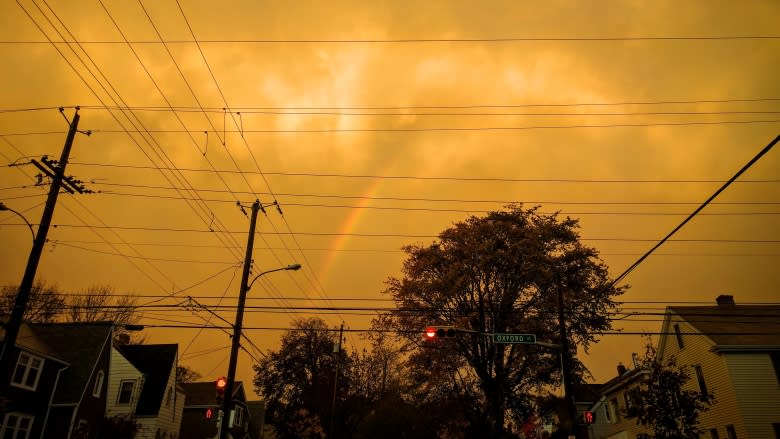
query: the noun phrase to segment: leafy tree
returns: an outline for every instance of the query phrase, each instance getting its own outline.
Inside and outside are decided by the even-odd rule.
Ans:
[[[37,281],[34,285],[31,291],[25,312],[22,320],[39,323],[50,323],[56,321],[64,311],[66,304],[65,298],[59,291],[55,285],[48,285],[44,282]],[[18,290],[18,286],[4,286],[0,291],[0,314],[10,314],[14,306]]]
[[[642,435],[646,439],[698,439],[703,432],[698,427],[700,414],[709,410],[710,406],[715,402],[713,393],[702,394],[699,390],[691,390],[686,388],[692,378],[689,368],[683,365],[678,365],[675,356],[670,356],[665,363],[657,355],[657,351],[649,340],[646,346],[646,353],[639,363],[639,367],[644,368],[650,372],[637,394],[639,401],[636,408],[637,422],[645,425],[652,431],[652,435]]]
[[[337,407],[343,407],[349,385],[350,358],[342,351],[334,354],[333,347],[338,338],[337,331],[328,328],[325,322],[317,317],[293,321],[293,329],[283,335],[279,351],[271,351],[254,367],[256,374],[254,382],[257,393],[267,401],[267,422],[274,425],[278,438],[317,437],[324,435],[323,430],[329,423],[337,358],[340,363],[339,385]],[[337,425],[343,428],[343,415]]]
[[[607,267],[598,257],[597,251],[580,243],[577,231],[578,221],[539,213],[536,208],[526,209],[512,204],[504,211],[490,212],[484,217],[471,217],[442,232],[438,241],[428,245],[407,246],[402,278],[388,278],[386,291],[396,302],[396,310],[374,322],[379,328],[399,330],[404,340],[403,350],[409,353],[409,372],[420,384],[419,402],[434,399],[460,401],[465,413],[471,413],[471,422],[483,437],[506,437],[508,419],[519,425],[535,412],[535,395],[560,382],[560,360],[557,353],[534,345],[494,344],[489,333],[533,333],[541,340],[560,344],[557,315],[559,291],[564,297],[565,324],[571,341],[571,371],[578,381],[587,370],[575,357],[577,346],[586,351],[598,333],[611,327],[609,313],[616,308],[615,298],[623,289],[611,286]],[[458,338],[431,343],[423,343],[421,332],[427,325],[450,325],[462,330]]]

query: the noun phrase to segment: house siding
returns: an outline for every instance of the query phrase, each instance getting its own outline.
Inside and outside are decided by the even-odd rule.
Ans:
[[[647,429],[638,423],[636,417],[627,417],[625,411],[626,410],[624,397],[625,393],[639,386],[637,382],[605,394],[605,400],[596,412],[596,422],[590,426],[591,438],[596,439],[605,439],[620,438],[633,439],[642,433],[648,433]],[[615,409],[618,413],[619,419],[616,423],[613,417],[611,422],[607,422],[607,412],[610,403],[614,398],[618,404]]]
[[[130,416],[134,415],[139,396],[140,396],[143,384],[143,374],[134,366],[113,346],[111,349],[111,359],[110,370],[107,381],[107,395],[106,416],[111,417],[120,415],[123,416]],[[119,393],[120,383],[126,380],[131,380],[135,382],[130,404],[124,405],[117,404]]]
[[[99,435],[99,428],[106,413],[106,401],[109,367],[110,365],[111,337],[108,337],[105,343],[102,351],[91,372],[91,376],[84,387],[75,420],[72,433],[75,434],[80,422],[85,421],[87,424],[87,430],[83,436],[96,439]],[[93,391],[98,372],[102,370],[104,374],[103,386],[98,397],[93,397]]]
[[[135,439],[155,439],[159,437],[174,439],[178,439],[185,400],[185,396],[183,392],[176,391],[176,371],[178,363],[177,358],[171,368],[171,369],[157,416],[139,416],[137,419],[141,427]],[[172,399],[170,405],[166,404],[168,389],[172,389]],[[160,433],[158,437],[158,429]]]
[[[39,437],[44,427],[44,423],[50,400],[59,370],[66,364],[27,349],[21,349],[17,347],[8,354],[13,359],[9,363],[9,371],[1,376],[6,380],[2,385],[7,385],[7,395],[12,401],[0,415],[0,425],[3,421],[6,412],[17,412],[34,417],[30,437]],[[35,390],[17,387],[10,384],[12,373],[22,352],[44,358],[43,364],[37,386]]]
[[[732,378],[737,404],[743,416],[743,431],[737,430],[738,438],[770,438],[775,434],[771,423],[780,423],[780,386],[768,353],[723,353],[729,374]]]
[[[703,335],[683,335],[684,346],[681,350],[677,344],[676,338],[672,336],[664,338],[665,346],[658,352],[663,352],[662,361],[666,362],[670,356],[675,356],[679,365],[689,366],[690,379],[684,389],[698,391],[699,386],[693,366],[700,364],[708,391],[714,394],[715,402],[709,410],[700,414],[700,429],[706,431],[712,428],[717,428],[722,437],[726,437],[725,426],[730,424],[734,425],[739,439],[747,436],[731,378],[723,355],[712,351],[714,344],[711,339]],[[681,333],[698,333],[695,328],[679,316],[672,314],[668,328],[673,328],[675,324],[679,324]]]

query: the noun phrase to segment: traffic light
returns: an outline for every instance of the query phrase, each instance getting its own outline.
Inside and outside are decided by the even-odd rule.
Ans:
[[[210,408],[210,407],[206,409],[205,413],[205,417],[207,420],[211,420],[213,418],[214,412],[213,408]]]
[[[216,388],[216,399],[217,405],[222,405],[224,398],[225,389],[227,385],[227,380],[225,377],[221,377],[216,380],[215,384]]]
[[[585,424],[591,424],[594,422],[595,416],[594,418],[594,413],[590,411],[585,411],[583,414],[583,419]]]
[[[424,332],[424,336],[426,340],[434,340],[438,338],[450,338],[455,337],[457,332],[455,328],[451,326],[432,326],[426,328]]]

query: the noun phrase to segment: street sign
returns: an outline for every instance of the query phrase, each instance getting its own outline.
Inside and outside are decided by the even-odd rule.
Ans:
[[[536,344],[536,334],[518,334],[498,333],[494,333],[492,337],[494,343],[505,344]]]

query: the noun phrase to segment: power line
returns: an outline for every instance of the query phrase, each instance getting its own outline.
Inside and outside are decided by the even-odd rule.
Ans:
[[[768,152],[772,149],[772,148],[780,139],[780,135],[778,135],[763,148],[735,174],[686,218],[662,239],[658,242],[636,261],[610,283],[610,288],[623,280],[627,276],[657,249],[667,241],[671,241],[671,237],[710,203],[734,181],[752,166],[756,162]]]
[[[721,183],[727,181],[718,179],[583,179],[561,178],[518,178],[484,177],[438,176],[390,175],[366,174],[318,173],[300,172],[275,172],[263,171],[267,175],[315,177],[332,178],[367,179],[430,180],[480,182],[490,182],[573,183],[604,183],[609,184],[638,183],[642,184],[659,183]],[[96,163],[72,161],[71,165],[98,167],[138,169],[158,169],[150,166],[106,163]],[[745,179],[734,183],[779,183],[780,179]],[[174,169],[185,172],[214,172],[207,169],[197,168],[159,168],[165,170]],[[255,174],[251,171],[234,171],[221,169],[216,172]]]
[[[84,227],[124,230],[167,232],[196,233],[214,233],[209,230],[205,229],[162,227],[134,226],[82,225],[76,224],[53,224],[52,227],[73,228],[86,228]],[[413,238],[438,238],[438,235],[395,233],[357,233],[335,232],[295,232],[297,235],[308,236],[320,236],[324,237],[339,236],[346,236],[372,238],[392,237]],[[677,242],[710,242],[733,243],[778,243],[780,240],[764,239],[671,239],[668,241]],[[637,242],[655,242],[655,239],[632,238],[619,238],[600,237],[596,238],[580,238],[581,240],[590,241],[614,241]],[[266,235],[289,235],[294,232],[263,232]],[[232,231],[226,231],[225,233],[241,234],[246,232]],[[12,226],[26,226],[26,224],[20,223],[11,223]]]
[[[456,126],[446,127],[370,128],[335,128],[313,129],[238,129],[222,130],[223,133],[254,134],[272,134],[287,133],[291,134],[346,133],[433,132],[466,132],[515,131],[561,129],[628,128],[667,126],[716,126],[740,124],[758,124],[779,123],[780,119],[768,119],[764,120],[732,120],[710,121],[664,122],[631,123],[590,124],[548,125],[506,126],[493,126],[471,127]],[[182,134],[202,133],[206,131],[201,129],[151,129],[147,130],[103,129],[93,129],[92,132],[103,134],[147,133]],[[63,134],[63,131],[32,131],[30,132],[22,132],[0,133],[0,136],[12,137]]]
[[[686,257],[700,257],[704,256],[721,257],[773,257],[780,256],[780,253],[692,253],[656,253],[655,256]],[[347,248],[335,249],[324,247],[308,247],[301,249],[306,251],[329,252],[390,253],[399,253],[403,252],[403,248],[361,248],[351,249]],[[138,246],[172,247],[191,248],[224,248],[221,246],[210,244],[174,243],[142,242],[131,242],[130,244]],[[58,243],[80,243],[97,244],[108,243],[104,241],[76,240],[55,240],[53,239],[49,241],[55,245]],[[599,255],[604,256],[640,256],[644,253],[624,253],[600,252]],[[273,248],[271,249],[260,249],[263,250],[282,250],[282,248]],[[111,244],[123,244],[120,242],[111,242]]]
[[[507,43],[530,42],[618,42],[635,41],[656,42],[711,41],[770,41],[780,39],[778,35],[661,35],[657,36],[521,36],[460,38],[404,38],[390,39],[386,38],[374,39],[258,39],[254,38],[232,39],[195,39],[191,40],[175,39],[145,40],[141,39],[120,41],[116,40],[64,40],[52,42],[59,44],[67,44],[71,43],[108,45],[125,44],[142,44],[146,45],[167,44],[407,44],[430,43]],[[31,40],[0,40],[0,44],[17,45],[28,45],[47,44],[47,41]]]
[[[778,123],[780,119],[769,119],[765,120],[732,120],[710,121],[666,122],[594,124],[546,125],[511,126],[459,127],[448,127],[368,128],[336,128],[314,129],[262,129],[224,130],[222,132],[247,134],[255,133],[355,133],[376,132],[380,133],[393,132],[480,132],[489,131],[514,131],[560,129],[614,128],[654,127],[659,126],[705,126],[743,124],[755,124]],[[202,132],[204,130],[194,130],[159,129],[148,131],[152,133],[169,133],[167,134]],[[124,130],[104,129],[93,129],[92,132],[109,134],[126,132]],[[23,132],[21,133],[6,133],[5,136],[36,135],[36,132]],[[40,134],[50,134],[53,132],[43,132]],[[128,132],[140,132],[131,130]]]
[[[285,207],[332,208],[401,211],[436,212],[463,213],[484,213],[490,211],[485,209],[467,209],[387,206],[363,205],[346,205],[299,203],[284,203]],[[679,216],[688,215],[688,212],[619,212],[608,212],[602,211],[592,212],[565,211],[553,212],[540,211],[539,213],[551,215],[555,214],[566,215],[635,216]],[[748,216],[771,215],[780,215],[780,212],[765,212],[713,212],[699,214],[703,216]],[[125,196],[146,198],[184,200],[180,197],[159,195],[128,193],[111,191],[101,193],[107,195]],[[204,199],[204,201],[228,203],[232,204],[232,200],[216,199]],[[549,203],[553,204],[605,204],[610,205],[618,203],[573,203]],[[530,204],[543,203],[532,201],[521,201],[515,201]],[[648,202],[643,204],[651,205],[658,204],[668,204],[663,202],[657,203]],[[780,202],[774,203],[755,203],[778,205]],[[626,204],[640,204],[627,202]],[[692,203],[678,203],[682,204],[694,204]]]

